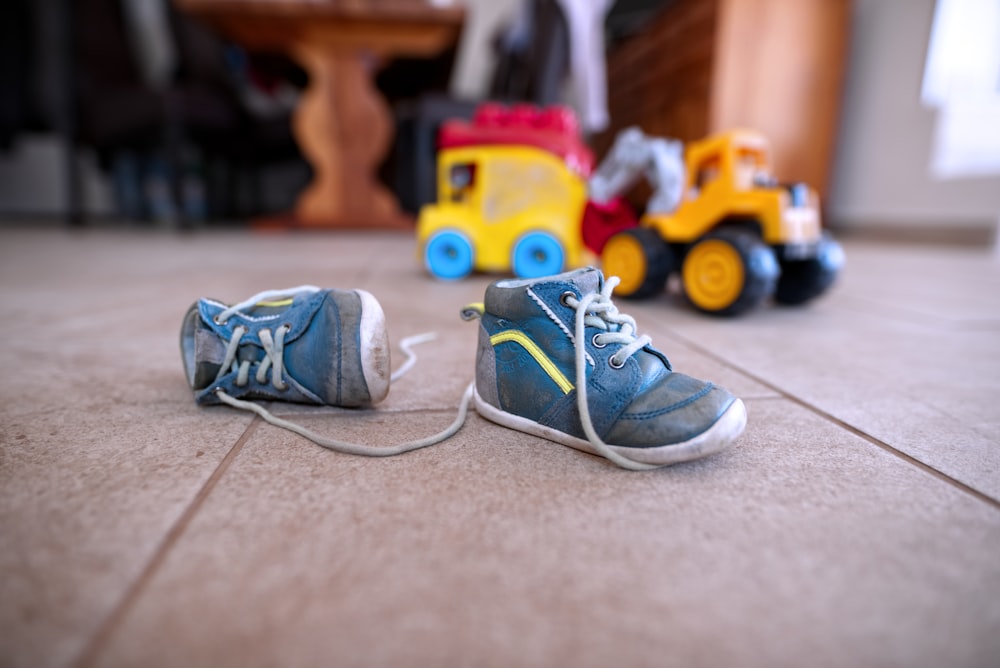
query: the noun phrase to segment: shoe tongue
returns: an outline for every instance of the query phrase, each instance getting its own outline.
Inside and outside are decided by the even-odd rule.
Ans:
[[[588,267],[556,275],[527,279],[504,279],[491,284],[487,287],[484,300],[485,311],[506,317],[518,317],[536,312],[537,306],[533,301],[528,305],[524,298],[526,288],[544,291],[548,288],[555,290],[563,290],[558,286],[564,286],[568,283],[576,287],[582,296],[598,291],[602,285],[601,272],[592,267]]]
[[[603,285],[603,278],[601,272],[594,268],[588,267],[565,275],[567,279],[579,289],[581,296],[600,291]]]

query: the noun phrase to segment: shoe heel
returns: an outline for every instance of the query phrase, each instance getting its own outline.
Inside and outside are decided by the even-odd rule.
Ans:
[[[385,399],[390,389],[391,367],[390,350],[385,321],[385,316],[379,301],[370,293],[363,290],[355,290],[361,300],[362,312],[359,325],[360,333],[360,355],[363,375],[367,385],[372,404],[378,403]]]

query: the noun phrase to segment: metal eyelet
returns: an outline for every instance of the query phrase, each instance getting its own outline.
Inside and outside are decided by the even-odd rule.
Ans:
[[[223,321],[218,318],[218,316],[213,316],[212,320],[216,325],[223,326],[226,324],[226,321]]]
[[[564,307],[572,308],[572,305],[568,303],[568,299],[572,298],[576,300],[576,294],[571,291],[564,291],[560,296],[559,300],[561,305],[566,306]]]
[[[616,361],[616,356],[612,355],[608,360],[609,366],[614,369],[620,369],[624,367],[627,361],[628,360],[622,360],[620,363]]]
[[[601,349],[605,348],[608,344],[607,343],[599,342],[598,339],[601,335],[601,333],[597,333],[593,335],[591,341],[592,345],[596,348]]]

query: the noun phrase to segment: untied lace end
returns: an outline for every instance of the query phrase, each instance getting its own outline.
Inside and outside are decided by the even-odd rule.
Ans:
[[[401,454],[440,443],[454,435],[464,425],[472,398],[474,384],[470,383],[463,395],[456,418],[445,430],[424,438],[388,446],[374,446],[343,441],[321,435],[302,426],[274,415],[258,404],[232,397],[219,385],[212,390],[220,401],[232,407],[255,413],[269,423],[302,436],[325,448],[347,454],[374,457],[383,457]],[[393,382],[404,375],[412,367],[416,360],[416,356],[411,347],[433,339],[437,336],[432,332],[408,337],[400,342],[400,347],[407,356],[407,360],[392,376]],[[283,339],[278,338],[275,345],[280,347]]]

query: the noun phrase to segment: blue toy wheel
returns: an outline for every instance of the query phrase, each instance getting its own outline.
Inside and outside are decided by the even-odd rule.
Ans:
[[[459,232],[448,230],[435,233],[427,242],[424,254],[425,266],[430,273],[438,278],[446,280],[458,280],[470,274],[473,268],[473,248],[467,237]]]
[[[529,232],[520,238],[514,248],[512,255],[512,268],[515,275],[521,278],[536,278],[560,273],[563,269],[564,263],[564,251],[560,242],[549,233],[541,232]]]

